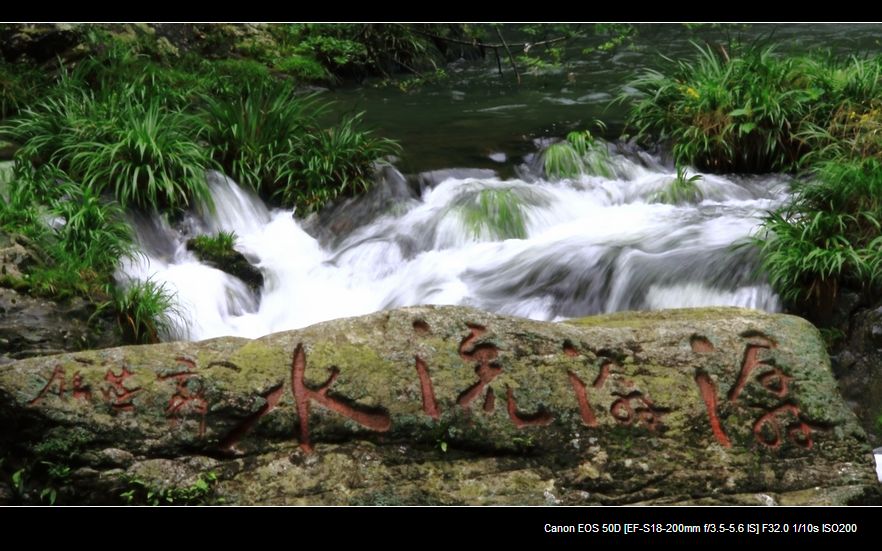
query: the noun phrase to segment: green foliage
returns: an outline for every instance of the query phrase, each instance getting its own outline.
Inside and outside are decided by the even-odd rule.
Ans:
[[[36,457],[51,463],[66,463],[72,460],[94,439],[94,435],[85,429],[78,427],[55,427],[50,429],[43,439],[34,445],[33,451]]]
[[[703,198],[703,194],[696,184],[701,180],[703,176],[696,174],[689,176],[685,167],[678,165],[676,168],[676,177],[664,188],[656,193],[650,198],[650,202],[663,203],[673,205],[678,205],[688,203],[699,203]]]
[[[148,280],[131,282],[123,290],[115,289],[111,301],[104,306],[111,307],[116,314],[119,326],[127,343],[148,344],[159,342],[162,336],[168,336],[177,326],[182,319],[177,306],[176,296],[166,288],[165,284],[158,284],[149,278]]]
[[[633,103],[629,124],[636,128],[640,137],[655,134],[673,143],[677,162],[692,164],[703,170],[714,172],[761,172],[793,169],[801,155],[801,142],[794,137],[795,128],[807,114],[813,93],[806,83],[798,80],[794,60],[777,58],[772,48],[750,49],[740,56],[729,59],[726,53],[696,46],[700,52],[694,62],[684,61],[672,62],[671,76],[650,69],[630,84],[642,93],[642,98]]]
[[[211,165],[206,153],[190,136],[188,118],[179,111],[166,109],[157,98],[124,104],[123,111],[113,127],[107,129],[107,135],[94,140],[80,140],[70,143],[58,151],[58,164],[68,167],[70,175],[99,190],[109,187],[122,205],[144,208],[182,207],[194,200],[209,204],[210,198],[204,172]]]
[[[525,239],[527,235],[524,199],[514,188],[486,188],[471,196],[462,204],[458,207],[464,223],[476,239],[486,235],[494,239]]]
[[[23,63],[15,64],[10,64],[0,61],[0,121],[16,114],[21,108],[34,100],[38,95],[42,79],[42,74],[34,68]]]
[[[308,210],[313,210],[339,197],[353,196],[370,189],[374,181],[375,163],[381,161],[384,156],[399,153],[399,145],[390,139],[374,137],[370,131],[360,129],[363,112],[352,116],[346,116],[339,124],[326,130],[306,134],[293,144],[292,150],[281,158],[279,166],[285,185],[280,191],[283,202],[288,205],[302,205]]]
[[[269,67],[264,63],[251,59],[235,59],[203,60],[197,70],[197,74],[203,79],[201,86],[205,92],[199,100],[203,101],[206,97],[220,96],[225,98],[242,94],[245,89],[268,85],[274,80]]]
[[[594,24],[594,36],[600,40],[599,44],[593,45],[583,49],[581,54],[586,55],[597,51],[602,52],[610,52],[631,41],[637,33],[637,27],[632,24],[608,23]]]
[[[123,206],[150,207],[179,207],[188,205],[192,199],[210,200],[203,172],[211,165],[207,153],[191,138],[190,119],[179,110],[166,106],[163,99],[144,90],[138,91],[131,87],[101,96],[74,86],[23,111],[21,116],[0,130],[22,146],[16,155],[18,173],[24,173],[31,167],[51,166],[99,192],[105,189],[111,190]]]
[[[277,58],[273,63],[274,68],[279,71],[286,73],[298,79],[306,82],[327,80],[329,77],[329,73],[321,63],[311,57],[298,54],[292,54],[285,57]]]
[[[122,258],[133,254],[132,238],[128,225],[124,223],[122,210],[117,204],[104,200],[91,188],[79,187],[64,179],[64,174],[45,169],[31,171],[13,182],[9,188],[9,198],[0,200],[0,226],[10,234],[23,236],[32,252],[40,261],[31,267],[23,282],[33,294],[61,298],[77,295],[100,297],[112,280],[112,275]],[[45,222],[49,219],[57,220],[51,227]]]
[[[787,301],[807,303],[812,312],[823,318],[829,311],[839,288],[843,286],[861,290],[872,299],[877,297],[882,278],[882,177],[882,164],[876,157],[856,160],[842,159],[821,162],[814,180],[799,184],[790,203],[766,216],[761,232],[753,238],[763,253],[763,265],[772,285]]]
[[[204,505],[223,502],[214,498],[215,489],[218,478],[214,471],[200,473],[192,485],[184,487],[160,487],[137,477],[128,476],[124,479],[129,489],[119,494],[124,504],[133,505],[143,504],[152,506],[173,505]]]
[[[75,259],[98,273],[108,273],[116,269],[121,258],[131,256],[134,252],[131,230],[124,220],[124,212],[118,204],[105,201],[91,187],[80,187],[66,181],[60,188],[63,196],[51,203],[50,214],[63,219],[64,224],[54,232],[55,242],[52,252],[56,259]]]
[[[318,102],[315,95],[299,96],[292,86],[283,84],[265,84],[253,87],[247,86],[240,96],[229,98],[209,98],[201,115],[205,131],[204,135],[214,159],[220,164],[224,171],[238,182],[260,191],[275,191],[278,185],[288,185],[294,175],[283,172],[279,161],[295,151],[301,136],[312,131],[316,124],[315,119],[327,110],[327,106]]]
[[[69,484],[72,468],[68,464],[59,462],[43,460],[31,460],[13,472],[10,478],[11,486],[15,499],[21,503],[45,503],[51,506],[56,504],[61,490]]]
[[[566,141],[550,145],[543,154],[543,165],[547,177],[554,178],[574,178],[584,173],[611,178],[613,173],[610,167],[608,150],[603,142],[594,138],[588,130],[579,132],[569,132]]]
[[[24,176],[14,179],[7,187],[5,196],[0,193],[0,226],[9,233],[23,235],[31,241],[41,243],[49,232],[48,226],[44,223],[43,216],[45,208],[41,208],[41,198],[46,192],[43,188],[42,182],[33,172]]]
[[[669,75],[649,69],[629,84],[642,94],[637,100],[623,94],[618,100],[632,103],[629,123],[642,139],[655,136],[671,143],[677,161],[711,172],[762,172],[798,169],[806,153],[831,147],[837,151],[846,144],[865,155],[868,150],[878,151],[879,139],[875,126],[879,121],[879,103],[882,99],[882,60],[850,58],[844,62],[820,57],[783,58],[776,55],[773,48],[752,47],[740,53],[697,46],[699,52],[694,61],[671,61]]]
[[[296,205],[311,211],[340,196],[349,196],[368,189],[372,182],[375,162],[383,156],[398,153],[397,143],[387,139],[374,137],[371,132],[360,129],[362,114],[344,117],[341,123],[323,130],[317,121],[329,106],[318,101],[315,95],[300,96],[289,85],[272,85],[246,89],[242,96],[231,99],[210,99],[202,115],[206,130],[205,137],[217,162],[236,180],[266,194],[277,194],[286,205]]]
[[[223,257],[232,253],[236,238],[235,232],[225,232],[221,231],[216,236],[204,235],[195,236],[192,248],[197,250],[209,257]]]

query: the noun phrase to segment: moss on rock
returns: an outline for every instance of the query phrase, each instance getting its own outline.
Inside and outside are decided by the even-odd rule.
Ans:
[[[704,309],[604,316],[558,324],[500,316],[462,307],[415,307],[328,322],[251,341],[238,338],[111,349],[27,360],[0,367],[0,407],[39,419],[23,438],[41,439],[54,424],[85,429],[93,437],[84,443],[87,459],[110,447],[143,459],[202,456],[220,457],[218,491],[230,503],[428,504],[743,503],[767,494],[776,503],[842,503],[879,497],[872,456],[861,428],[838,394],[822,343],[815,328],[799,318],[738,309]],[[96,460],[89,468],[108,468]]]

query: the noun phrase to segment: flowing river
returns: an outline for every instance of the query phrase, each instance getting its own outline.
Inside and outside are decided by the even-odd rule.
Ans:
[[[660,55],[691,58],[696,51],[693,42],[731,50],[735,43],[774,42],[783,50],[801,52],[823,45],[838,53],[878,50],[876,28],[868,25],[805,25],[641,26],[632,42],[608,52],[579,53],[586,44],[573,42],[566,47],[578,53],[560,66],[523,68],[521,86],[503,63],[501,76],[493,54],[482,60],[458,60],[444,67],[448,78],[416,87],[374,86],[370,81],[356,88],[335,91],[336,113],[366,110],[366,121],[381,134],[400,140],[404,151],[369,195],[308,219],[290,211],[271,210],[257,198],[219,174],[209,175],[216,211],[196,213],[172,229],[159,218],[134,221],[143,253],[120,272],[119,278],[156,279],[177,294],[182,322],[172,338],[202,339],[223,335],[257,336],[340,317],[414,304],[463,304],[507,314],[552,320],[623,310],[734,304],[776,312],[781,302],[758,274],[755,250],[742,244],[755,230],[763,213],[787,200],[787,176],[705,176],[698,184],[704,199],[698,203],[674,206],[653,202],[653,195],[675,177],[671,161],[616,139],[624,129],[625,105],[610,100],[632,91],[625,85],[640,68],[666,66]],[[538,157],[545,144],[573,129],[595,128],[596,119],[607,125],[600,133],[611,142],[613,178],[586,176],[551,182],[543,178]],[[185,247],[187,237],[224,230],[237,233],[236,247],[264,273],[265,285],[255,294],[237,279],[200,263]]]
[[[374,193],[344,206],[319,222],[314,217],[305,224],[292,211],[270,210],[258,199],[218,173],[210,177],[216,212],[192,216],[180,229],[172,229],[157,218],[136,223],[143,253],[125,268],[125,277],[152,278],[176,292],[185,321],[175,338],[203,339],[223,335],[254,337],[332,319],[416,304],[463,304],[496,312],[544,320],[555,320],[613,311],[718,305],[734,305],[776,311],[779,299],[757,273],[754,249],[740,245],[757,226],[757,217],[786,199],[787,181],[781,177],[721,177],[706,175],[698,184],[704,198],[700,203],[675,206],[652,202],[652,196],[676,175],[650,155],[612,155],[615,179],[588,176],[555,182],[532,178],[504,179],[479,171],[430,172],[410,183],[394,169],[388,169]],[[253,293],[238,279],[200,263],[184,244],[189,236],[220,231],[236,232],[236,248],[261,270],[266,281],[259,293]],[[313,237],[303,227],[347,227],[345,234]],[[360,214],[366,221],[353,220],[353,213]]]

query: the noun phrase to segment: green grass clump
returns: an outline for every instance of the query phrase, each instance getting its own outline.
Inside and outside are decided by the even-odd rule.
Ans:
[[[843,287],[860,290],[872,300],[878,298],[882,275],[882,165],[877,158],[826,160],[818,166],[814,179],[797,185],[793,199],[788,204],[765,217],[762,229],[753,239],[763,254],[763,267],[776,291],[786,300],[803,304],[820,319],[828,315],[839,289]]]
[[[801,78],[795,60],[776,57],[773,48],[753,48],[731,59],[721,51],[697,46],[699,53],[694,61],[671,61],[668,74],[649,69],[629,84],[643,94],[633,104],[628,124],[636,129],[639,137],[655,136],[672,144],[676,161],[710,172],[764,172],[794,169],[803,151],[801,141],[795,138],[797,127],[810,111],[811,103],[819,94],[807,79]]]
[[[206,130],[205,136],[215,160],[236,180],[266,195],[280,197],[283,204],[313,210],[340,196],[351,196],[368,189],[373,182],[374,164],[383,157],[399,152],[399,147],[394,141],[373,136],[371,132],[360,128],[363,115],[348,116],[329,128],[324,128],[317,120],[328,110],[328,105],[319,101],[315,95],[299,95],[290,85],[273,85],[246,89],[240,96],[233,98],[218,98],[209,100],[202,116]]]
[[[609,155],[605,144],[595,139],[589,131],[574,132],[569,133],[565,141],[550,145],[543,154],[543,165],[546,176],[552,178],[574,178],[583,173],[611,178],[613,174],[609,164]]]
[[[23,147],[16,153],[17,170],[22,173],[32,168],[49,166],[66,174],[68,178],[93,188],[97,193],[108,189],[122,205],[143,208],[177,208],[189,205],[195,200],[206,202],[210,199],[205,178],[205,170],[212,166],[207,151],[198,145],[191,129],[190,118],[179,110],[165,105],[161,99],[142,90],[140,98],[132,88],[102,95],[72,87],[23,111],[22,116],[6,125],[1,131]]]
[[[807,154],[828,147],[855,130],[864,115],[878,121],[873,111],[882,99],[882,59],[853,57],[843,60],[822,56],[784,57],[777,55],[773,47],[752,47],[740,52],[696,46],[699,52],[694,60],[670,60],[667,73],[649,69],[629,84],[641,93],[637,99],[623,94],[618,100],[632,102],[629,124],[641,139],[656,138],[672,146],[676,162],[693,165],[706,172],[760,173],[778,171],[794,171],[802,167]],[[877,141],[868,131],[862,137]]]
[[[492,239],[525,239],[527,235],[527,221],[526,212],[528,200],[532,199],[531,203],[543,201],[540,197],[530,197],[528,191],[517,188],[487,188],[466,196],[457,202],[457,208],[465,226],[476,239],[488,236]]]
[[[266,84],[253,87],[247,86],[239,96],[209,98],[201,115],[206,139],[213,157],[227,174],[240,183],[259,191],[274,191],[279,184],[287,185],[293,175],[281,171],[280,159],[292,150],[299,141],[299,136],[309,132],[315,125],[315,119],[326,111],[326,105],[319,103],[314,95],[298,95],[292,86],[283,84]]]
[[[312,132],[303,136],[296,142],[292,142],[293,147],[289,154],[280,158],[280,170],[286,184],[279,190],[284,204],[305,206],[307,210],[313,210],[339,197],[350,197],[366,191],[374,184],[375,164],[387,156],[400,152],[398,144],[391,140],[374,136],[370,131],[361,129],[363,112],[352,116],[346,116],[336,125],[328,129]]]
[[[234,247],[237,236],[234,232],[228,232],[220,231],[216,236],[206,235],[199,235],[194,238],[192,248],[199,250],[201,253],[211,257],[223,257],[228,255],[234,251]]]
[[[162,337],[168,337],[177,328],[181,318],[175,295],[164,285],[149,279],[145,281],[131,282],[126,288],[115,290],[112,300],[108,305],[112,307],[117,316],[117,320],[126,342],[141,344],[159,343]]]
[[[702,201],[703,194],[696,184],[703,178],[698,174],[689,176],[685,167],[678,165],[676,168],[676,177],[661,190],[653,194],[650,199],[650,202],[663,203],[673,205],[677,205],[689,203],[695,204]]]

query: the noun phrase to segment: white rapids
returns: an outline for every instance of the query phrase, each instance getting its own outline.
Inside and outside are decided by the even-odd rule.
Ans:
[[[119,274],[121,281],[151,278],[175,293],[185,322],[168,338],[197,340],[225,335],[253,337],[333,319],[415,304],[457,304],[541,320],[554,320],[613,311],[720,305],[733,305],[775,311],[780,308],[778,297],[756,271],[756,253],[752,247],[736,247],[757,228],[760,215],[787,199],[787,180],[781,176],[734,178],[706,175],[697,183],[704,197],[700,203],[675,206],[652,202],[653,194],[671,181],[675,174],[644,154],[642,162],[614,155],[615,179],[588,176],[555,182],[483,177],[449,177],[407,197],[343,237],[323,244],[304,230],[302,222],[289,210],[269,210],[260,199],[219,174],[209,174],[215,211],[190,216],[182,228],[172,229],[158,217],[134,222],[142,255],[124,265]],[[235,247],[263,272],[265,282],[257,297],[237,278],[201,263],[185,247],[186,237],[232,230],[237,236]],[[515,215],[516,236],[508,235],[493,222],[474,221],[482,203],[491,218]],[[487,207],[487,195],[509,198],[503,207]],[[346,218],[345,208],[333,216]]]

